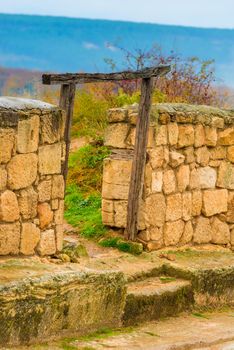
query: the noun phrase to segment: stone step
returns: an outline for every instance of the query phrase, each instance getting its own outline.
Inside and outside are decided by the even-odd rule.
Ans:
[[[189,310],[193,307],[194,299],[192,287],[190,282],[185,280],[173,278],[166,276],[162,276],[160,277],[154,277],[143,280],[132,282],[128,284],[126,301],[123,318],[123,322],[125,326],[135,325],[141,323],[179,314],[181,312]]]

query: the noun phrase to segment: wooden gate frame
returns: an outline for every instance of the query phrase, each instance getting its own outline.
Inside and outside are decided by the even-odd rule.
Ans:
[[[68,162],[70,146],[70,133],[73,114],[75,96],[76,88],[76,84],[113,81],[142,79],[141,90],[141,97],[139,107],[139,115],[137,121],[134,153],[129,191],[127,211],[127,226],[125,232],[126,238],[130,240],[135,241],[137,237],[137,232],[138,214],[143,185],[144,172],[146,161],[146,157],[150,117],[150,111],[152,103],[152,95],[154,83],[154,78],[165,75],[170,71],[170,66],[155,66],[157,67],[148,68],[138,71],[126,71],[106,74],[102,73],[80,73],[74,74],[70,73],[62,74],[43,74],[42,79],[43,84],[48,85],[61,84],[60,100],[59,104],[60,108],[66,111],[66,122],[64,139],[66,144],[66,155],[64,165],[63,174],[66,182],[68,167]]]

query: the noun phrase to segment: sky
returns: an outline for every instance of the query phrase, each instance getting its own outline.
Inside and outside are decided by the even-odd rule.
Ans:
[[[120,20],[142,22],[147,22],[165,24],[171,24],[201,27],[234,28],[234,0],[139,0],[0,0],[0,13],[30,14],[34,14],[60,16],[84,18]]]

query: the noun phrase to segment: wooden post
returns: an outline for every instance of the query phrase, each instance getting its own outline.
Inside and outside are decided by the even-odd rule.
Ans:
[[[73,114],[74,104],[75,97],[76,85],[71,83],[72,84],[62,84],[61,87],[60,96],[60,100],[59,104],[60,108],[66,111],[66,120],[65,127],[64,138],[66,145],[66,152],[64,165],[63,170],[63,174],[65,182],[66,182],[68,170],[68,163],[70,147],[70,133]]]
[[[143,78],[141,88],[141,98],[139,108],[139,114],[137,122],[136,129],[135,145],[131,176],[129,191],[128,201],[127,216],[127,225],[125,234],[127,239],[129,239],[133,241],[136,240],[137,234],[138,213],[142,192],[144,177],[144,172],[146,161],[146,157],[148,137],[149,128],[150,120],[150,111],[152,99],[153,85],[153,78]]]

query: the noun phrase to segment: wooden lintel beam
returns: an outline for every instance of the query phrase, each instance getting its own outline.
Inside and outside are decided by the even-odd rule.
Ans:
[[[42,79],[43,84],[47,85],[58,84],[75,84],[88,83],[99,82],[114,81],[127,80],[144,79],[162,76],[166,74],[170,71],[170,66],[163,65],[136,71],[127,71],[112,73],[81,73],[51,74],[43,74]]]

